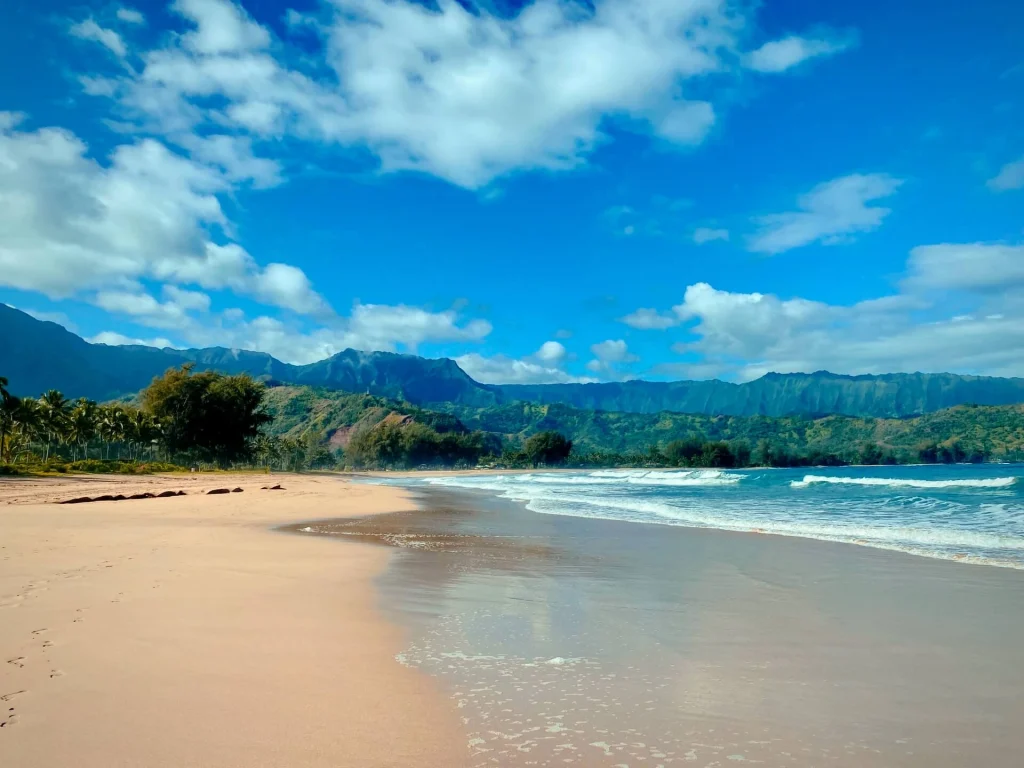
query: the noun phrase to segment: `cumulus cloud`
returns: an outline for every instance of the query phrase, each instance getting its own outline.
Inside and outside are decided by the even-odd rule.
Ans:
[[[1019,159],[1008,163],[1001,168],[998,174],[987,182],[990,189],[1000,192],[1024,188],[1024,156]]]
[[[610,377],[616,377],[620,374],[619,365],[637,362],[639,357],[631,353],[626,342],[620,339],[616,340],[610,339],[591,345],[590,349],[594,355],[594,359],[587,363],[587,369],[594,373]]]
[[[877,229],[891,210],[871,203],[894,194],[902,182],[883,173],[870,174],[852,174],[820,184],[798,199],[798,211],[762,216],[755,220],[761,229],[749,240],[748,249],[754,252],[776,254],[816,242],[826,245],[846,242],[855,235]]]
[[[178,0],[170,7],[192,28],[142,55],[143,69],[102,88],[92,81],[89,92],[105,93],[152,130],[181,133],[212,125],[266,139],[286,135],[312,141],[369,147],[385,171],[422,171],[474,189],[515,170],[577,168],[595,147],[609,140],[608,124],[643,133],[670,144],[699,144],[715,124],[714,83],[730,84],[738,74],[734,62],[744,57],[741,41],[747,19],[726,0],[603,0],[590,6],[538,0],[508,17],[447,0],[430,7],[405,0],[335,0],[316,14],[289,14],[289,29],[321,40],[318,51],[291,49],[230,0]],[[803,58],[824,54],[823,41],[805,40]],[[767,44],[756,53],[755,62],[778,57]],[[788,52],[793,42],[777,42]]]
[[[679,324],[679,318],[673,314],[660,312],[652,308],[640,308],[634,312],[619,319],[631,327],[642,330],[663,330]]]
[[[709,242],[720,241],[728,241],[730,236],[728,229],[700,227],[695,230],[692,237],[694,244],[701,245]]]
[[[230,289],[300,313],[323,313],[328,306],[298,268],[280,263],[261,267],[239,244],[215,242],[212,233],[224,231],[229,223],[217,196],[231,189],[231,181],[221,169],[181,156],[152,138],[116,147],[106,165],[88,157],[88,147],[73,133],[56,127],[19,132],[15,118],[7,114],[0,123],[0,242],[0,284],[61,298],[89,290],[132,290],[137,281],[148,277],[165,283],[194,284],[206,289]]]
[[[412,352],[425,341],[480,341],[491,332],[492,326],[487,320],[474,319],[462,325],[458,324],[458,313],[454,310],[430,312],[421,308],[402,305],[394,306],[363,304],[357,304],[353,310],[343,337],[345,345],[365,349],[393,349],[397,343]]]
[[[908,266],[908,273],[903,286],[910,290],[962,290],[988,292],[1004,292],[1010,289],[1024,287],[1024,246],[1016,245],[981,243],[963,244],[941,244],[916,247],[911,251]]]
[[[687,288],[682,302],[671,309],[674,316],[689,324],[688,338],[673,345],[674,350],[696,360],[671,367],[671,372],[707,375],[727,375],[744,381],[771,372],[810,372],[823,369],[841,373],[881,373],[895,371],[945,371],[1016,376],[1024,375],[1024,364],[1019,353],[1024,337],[1024,246],[986,243],[924,245],[911,251],[899,292],[850,305],[835,305],[798,297],[784,298],[773,294],[729,292],[701,282]]]
[[[79,39],[98,43],[120,58],[124,58],[127,54],[127,49],[120,35],[115,31],[101,27],[94,19],[90,18],[72,25],[69,30],[70,35]]]
[[[116,13],[116,17],[121,21],[125,23],[137,25],[145,24],[145,18],[143,14],[137,10],[126,7],[120,7]]]
[[[575,376],[558,367],[547,366],[540,362],[527,359],[517,359],[502,355],[486,357],[477,353],[471,353],[454,358],[459,366],[476,381],[489,384],[536,384],[559,383],[582,383],[594,381],[593,379]]]
[[[568,350],[560,343],[554,340],[543,343],[535,353],[521,358],[514,358],[504,355],[498,355],[487,357],[473,352],[456,358],[456,362],[473,378],[483,383],[500,384],[588,383],[597,379],[576,376],[565,371],[562,367],[569,358]]]
[[[89,343],[102,344],[113,346],[136,345],[146,346],[160,348],[174,348],[174,344],[170,340],[160,337],[145,339],[135,338],[129,337],[117,332],[105,331],[86,339]]]
[[[767,42],[759,48],[748,53],[744,58],[744,64],[748,68],[761,73],[780,73],[797,66],[811,59],[834,55],[850,48],[856,44],[856,38],[852,36],[841,38],[811,38],[791,35],[778,40]]]
[[[535,354],[535,357],[542,362],[554,365],[558,365],[564,362],[567,357],[567,350],[560,342],[551,340],[544,342]]]

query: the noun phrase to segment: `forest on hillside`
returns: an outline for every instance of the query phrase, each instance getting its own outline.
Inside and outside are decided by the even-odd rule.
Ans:
[[[194,466],[302,469],[395,469],[456,467],[609,466],[718,467],[1013,461],[1024,459],[1024,406],[960,406],[909,419],[880,419],[839,416],[822,417],[710,416],[666,412],[651,414],[590,411],[557,404],[518,403],[479,408],[451,405],[444,411],[426,409],[386,398],[299,386],[268,387],[245,374],[231,376],[186,366],[170,369],[132,399],[102,404],[87,399],[69,400],[53,389],[35,398],[14,397],[0,376],[0,464],[14,472],[38,466],[56,471],[129,471],[141,465],[172,468]]]
[[[348,457],[349,465],[414,466],[432,463],[409,456],[394,461],[396,440],[415,424],[440,434],[457,435],[482,447],[479,460],[494,466],[525,466],[531,459],[521,451],[529,437],[546,431],[561,434],[574,444],[566,463],[579,466],[653,465],[662,466],[713,466],[911,463],[982,461],[1012,461],[1024,459],[1024,406],[961,406],[910,419],[867,419],[839,416],[814,419],[805,417],[718,417],[667,412],[656,414],[616,413],[576,409],[568,406],[521,403],[471,409],[450,404],[444,413],[378,397],[303,387],[273,387],[267,391],[266,406],[274,418],[268,430],[291,440],[313,432],[339,455]],[[375,442],[393,447],[381,451],[371,446]]]

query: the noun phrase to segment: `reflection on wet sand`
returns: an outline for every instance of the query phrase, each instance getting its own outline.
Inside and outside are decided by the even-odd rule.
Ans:
[[[1024,736],[1013,724],[1024,721],[1024,655],[1016,639],[1024,636],[1024,580],[1018,572],[960,565],[822,542],[538,515],[485,496],[429,493],[421,500],[425,511],[296,527],[305,532],[380,541],[401,549],[381,585],[385,606],[412,631],[412,641],[399,660],[439,677],[449,686],[470,736],[477,765],[717,766],[749,761],[771,766],[1012,766],[1024,749]]]

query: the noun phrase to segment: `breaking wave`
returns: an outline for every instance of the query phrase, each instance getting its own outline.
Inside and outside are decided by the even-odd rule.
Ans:
[[[846,485],[893,487],[898,488],[905,487],[923,489],[976,488],[1009,488],[1017,483],[1018,477],[928,480],[911,478],[847,477],[807,475],[801,480],[794,480],[789,485],[794,488],[804,488],[819,483]]]

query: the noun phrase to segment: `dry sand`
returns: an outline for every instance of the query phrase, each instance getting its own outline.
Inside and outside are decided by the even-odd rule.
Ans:
[[[403,641],[401,631],[378,617],[372,580],[387,564],[388,549],[274,532],[275,525],[407,509],[411,503],[395,488],[352,484],[330,477],[273,476],[286,491],[260,490],[267,477],[222,475],[133,478],[73,478],[58,480],[0,479],[0,763],[5,768],[155,766],[458,766],[465,763],[465,740],[455,710],[433,680],[394,661]],[[190,492],[185,497],[60,506],[51,502],[76,496],[180,489]],[[245,492],[213,496],[199,495],[209,488],[241,486]]]

